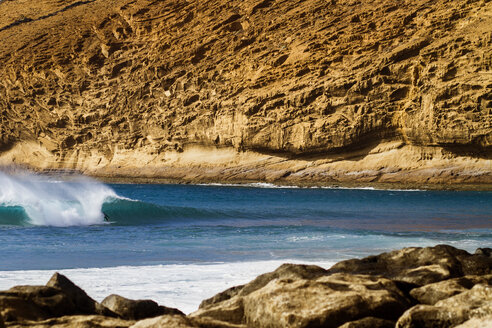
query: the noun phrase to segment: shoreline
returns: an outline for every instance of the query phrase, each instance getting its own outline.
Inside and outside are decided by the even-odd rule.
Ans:
[[[0,327],[55,327],[62,328],[76,326],[152,328],[157,327],[206,328],[215,327],[235,328],[292,327],[310,327],[317,324],[328,327],[390,327],[409,328],[419,326],[454,327],[464,323],[466,328],[485,327],[492,323],[492,312],[489,305],[492,300],[492,248],[479,248],[472,253],[447,245],[437,245],[432,247],[408,247],[362,258],[343,260],[325,268],[316,265],[285,263],[276,268],[267,268],[267,272],[255,277],[241,277],[243,284],[232,287],[224,285],[225,290],[201,301],[197,310],[186,315],[169,303],[160,305],[151,299],[131,299],[115,294],[108,295],[99,303],[63,274],[55,273],[45,286],[19,285],[0,293]],[[199,290],[211,294],[210,285],[206,281],[195,286]],[[171,293],[173,288],[180,289],[179,285],[173,284],[172,288],[160,292]],[[77,278],[75,270],[63,270]],[[102,272],[91,272],[92,280]],[[111,291],[102,286],[105,296]],[[147,278],[140,282],[145,284],[151,276]],[[209,272],[216,280],[221,278]],[[190,284],[186,279],[181,282]],[[105,297],[98,294],[98,299]]]
[[[492,183],[457,183],[443,184],[434,183],[430,184],[420,183],[385,182],[329,181],[316,181],[312,180],[302,181],[291,181],[284,179],[269,181],[262,179],[220,179],[206,178],[186,179],[169,177],[149,176],[127,176],[100,174],[89,174],[77,170],[57,169],[51,169],[47,170],[34,170],[35,173],[46,176],[67,177],[80,175],[89,177],[108,184],[153,184],[176,185],[197,185],[206,186],[274,188],[292,188],[307,189],[311,188],[342,189],[390,190],[401,191],[478,191],[492,191]]]
[[[37,143],[20,143],[7,152],[0,153],[0,166],[15,171],[15,166],[44,174],[82,174],[107,182],[122,183],[197,184],[239,184],[268,183],[281,186],[314,187],[345,187],[350,188],[373,187],[379,189],[467,190],[492,191],[492,160],[487,157],[477,158],[447,153],[438,148],[403,145],[398,142],[387,142],[365,151],[292,158],[252,151],[239,151],[233,148],[225,148],[196,145],[191,145],[180,151],[168,151],[155,154],[151,148],[127,149],[116,150],[110,157],[94,149],[86,151],[77,150],[56,156]]]
[[[21,270],[0,271],[0,290],[6,290],[16,285],[43,285],[56,271],[67,276],[97,301],[101,302],[107,295],[107,291],[129,298],[151,299],[161,304],[177,308],[187,314],[196,311],[201,301],[214,295],[230,287],[247,283],[260,275],[274,270],[285,263],[317,265],[327,269],[341,260],[310,261],[298,259],[281,259],[276,260],[261,260],[229,262],[148,265],[83,268],[60,269]],[[135,281],[135,277],[143,276],[153,277],[148,281]],[[178,298],[171,289],[173,288],[181,293]],[[98,284],[93,284],[96,279]]]
[[[450,184],[429,184],[407,183],[349,182],[324,182],[308,181],[300,183],[295,183],[281,180],[273,182],[269,182],[264,180],[217,180],[212,179],[208,180],[188,180],[184,181],[179,179],[156,177],[113,177],[93,175],[88,175],[91,177],[105,183],[114,184],[158,184],[181,185],[219,186],[227,187],[248,187],[271,188],[301,188],[352,189],[381,190],[411,191],[492,191],[492,183]],[[257,186],[262,184],[266,186]]]

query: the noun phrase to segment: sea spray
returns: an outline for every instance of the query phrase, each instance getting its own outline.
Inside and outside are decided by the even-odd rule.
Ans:
[[[91,225],[104,223],[104,215],[101,208],[105,202],[119,197],[111,188],[99,182],[83,177],[73,177],[68,181],[51,178],[24,172],[19,174],[11,175],[0,171],[0,207],[23,208],[29,223],[33,225],[58,226],[58,227],[71,226]]]

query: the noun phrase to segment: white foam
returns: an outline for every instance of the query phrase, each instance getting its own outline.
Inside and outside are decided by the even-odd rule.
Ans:
[[[202,186],[207,186],[230,187],[248,187],[253,188],[276,189],[314,189],[351,190],[357,190],[380,191],[393,191],[397,192],[416,191],[427,191],[423,189],[399,189],[383,188],[379,188],[368,186],[346,187],[348,186],[308,186],[286,185],[279,185],[268,183],[259,182],[257,183],[249,183],[239,184],[230,183],[232,184],[224,183],[210,183],[196,184]]]
[[[92,297],[98,301],[102,301],[107,295],[116,294],[133,299],[151,299],[162,305],[177,308],[186,313],[191,313],[197,309],[201,301],[214,295],[230,287],[247,283],[259,275],[274,270],[283,263],[302,263],[298,260],[284,260],[280,261],[268,261],[203,264],[142,266],[127,266],[102,268],[58,270],[87,292]],[[0,271],[0,290],[5,290],[17,285],[44,285],[55,271],[51,270],[31,270],[27,271]],[[301,262],[305,264],[316,264],[325,268],[331,267],[335,262]]]
[[[254,188],[275,189],[300,189],[301,187],[293,185],[276,185],[271,183],[267,183],[259,182],[257,183],[246,183],[242,184],[238,183],[237,184],[231,183],[232,184],[224,183],[210,183],[198,184],[196,185],[204,186],[208,186],[229,187],[247,187]]]
[[[59,226],[90,225],[104,223],[104,215],[102,211],[102,204],[109,199],[118,197],[111,188],[103,184],[84,177],[76,177],[69,181],[62,181],[28,173],[12,175],[0,172],[0,205],[7,206],[19,206],[23,207],[32,224],[36,225]]]

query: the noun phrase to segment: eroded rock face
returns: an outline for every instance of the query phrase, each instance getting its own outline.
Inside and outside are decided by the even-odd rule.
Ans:
[[[0,292],[0,308],[1,314],[5,321],[32,320],[41,320],[56,316],[60,316],[66,314],[76,314],[76,308],[67,295],[63,293],[58,289],[42,286],[18,286],[4,292]]]
[[[183,316],[179,315],[164,315],[158,317],[142,320],[131,326],[133,328],[159,328],[163,327],[188,328],[199,328],[191,320]]]
[[[410,304],[403,294],[394,283],[384,278],[378,279],[342,274],[335,274],[312,280],[301,280],[293,281],[286,279],[277,279],[271,282],[263,288],[251,294],[244,298],[244,307],[246,322],[256,327],[310,327],[314,326],[331,327],[337,327],[345,322],[369,316],[396,320]]]
[[[155,317],[167,314],[184,315],[182,312],[176,309],[160,306],[155,302],[151,300],[131,300],[118,295],[112,294],[104,299],[101,304],[115,313],[121,318],[129,320],[138,320]]]
[[[89,297],[86,293],[67,278],[61,274],[55,273],[46,286],[17,286],[0,293],[0,313],[6,322],[25,321],[39,321],[58,317],[81,314],[92,315],[101,315],[109,317],[116,317],[117,315]]]
[[[54,318],[42,321],[32,321],[18,322],[8,325],[9,328],[21,328],[25,327],[34,328],[52,328],[50,327],[59,328],[126,328],[130,326],[135,322],[131,321],[127,321],[115,318],[105,316],[93,315],[80,316],[65,316],[57,318]]]
[[[190,316],[195,320],[213,320],[217,323],[255,327],[337,327],[343,325],[347,327],[394,327],[397,320],[401,327],[451,327],[472,318],[481,318],[492,313],[487,300],[492,267],[490,253],[480,249],[473,254],[445,245],[425,248],[407,248],[358,260],[342,261],[327,270],[315,266],[285,265],[273,272],[262,275],[246,285],[234,287],[202,302],[199,310]],[[451,316],[447,313],[452,307],[455,312]],[[412,302],[435,305],[416,305]]]
[[[169,0],[150,2],[144,0],[40,1],[15,0],[0,2],[0,118],[2,163],[22,163],[38,169],[62,168],[77,169],[94,175],[167,177],[190,180],[219,178],[226,167],[239,171],[223,179],[307,181],[330,181],[491,182],[492,88],[491,2],[461,0],[442,2],[419,0],[410,2],[385,0],[353,1],[268,1],[252,0],[233,2],[221,0],[178,2]],[[190,148],[194,145],[214,151],[226,150],[235,153],[234,158],[217,164],[216,157],[203,164],[197,164]],[[267,167],[251,172],[268,158]],[[187,176],[190,165],[196,168],[195,176]],[[285,158],[302,158],[285,165]],[[390,146],[379,146],[386,141],[396,142]],[[210,167],[218,169],[208,176]],[[246,150],[259,158],[253,159]]]
[[[395,322],[388,320],[372,317],[366,317],[366,318],[354,321],[348,322],[340,326],[339,328],[394,328],[395,326]]]
[[[77,310],[84,314],[97,314],[107,316],[111,316],[116,317],[117,315],[88,296],[85,291],[84,291],[63,275],[58,273],[55,273],[48,282],[45,286],[56,288],[62,290],[64,294],[66,294],[72,302]]]
[[[430,284],[410,290],[410,295],[423,304],[433,305],[439,301],[461,293],[469,290],[475,285],[479,283],[483,284],[492,285],[492,275],[488,275],[484,276],[468,276],[452,279]]]
[[[263,274],[247,284],[233,287],[210,298],[202,301],[200,305],[200,309],[209,308],[213,308],[215,304],[222,303],[220,309],[215,309],[220,312],[224,312],[221,316],[230,316],[232,321],[237,323],[241,322],[243,314],[242,302],[237,301],[237,298],[229,302],[224,302],[236,296],[244,297],[257,290],[262,288],[274,279],[314,279],[323,276],[327,274],[326,270],[318,266],[312,265],[303,265],[283,264],[275,271]],[[223,306],[226,304],[230,304],[227,306]]]
[[[489,316],[492,312],[492,286],[488,285],[477,284],[470,290],[440,301],[433,305],[418,305],[406,311],[398,321],[396,327],[400,328],[423,327],[453,327],[473,318],[479,319]]]
[[[327,275],[325,270],[312,266],[284,265],[274,272],[266,275],[261,276],[251,283],[246,285],[235,295],[230,298],[213,303],[208,301],[196,312],[191,317],[206,318],[211,318],[235,324],[246,324],[253,327],[309,327],[314,326],[337,327],[346,322],[360,319],[369,316],[392,320],[396,320],[401,313],[410,306],[410,302],[399,288],[391,281],[387,279],[345,274],[339,274]]]

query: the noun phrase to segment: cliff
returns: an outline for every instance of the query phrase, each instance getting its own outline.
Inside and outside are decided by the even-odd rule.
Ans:
[[[72,169],[96,176],[119,177],[174,178],[189,181],[237,181],[260,180],[290,183],[326,183],[347,181],[421,183],[492,183],[492,2],[485,0],[432,1],[350,0],[247,0],[243,1],[97,0],[78,1],[66,0],[5,0],[0,3],[0,164],[22,164],[37,170]]]

